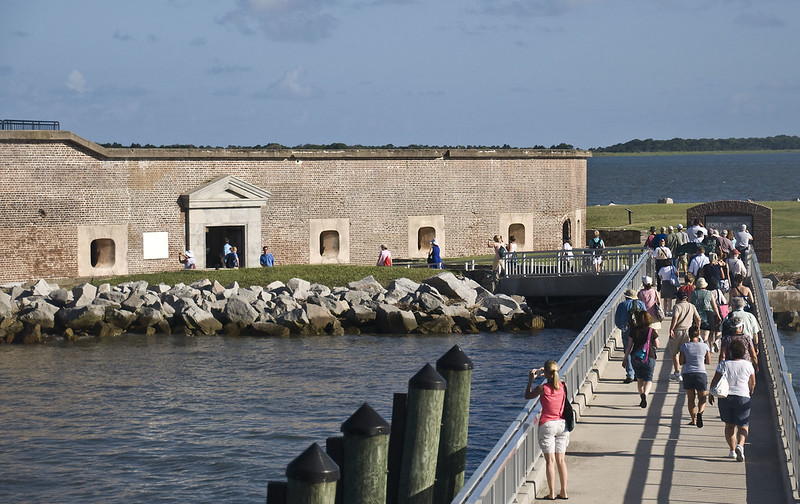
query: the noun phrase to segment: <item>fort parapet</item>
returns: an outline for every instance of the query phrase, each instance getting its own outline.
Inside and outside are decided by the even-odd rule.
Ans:
[[[180,268],[177,252],[193,249],[199,267],[216,267],[225,237],[238,248],[243,267],[257,266],[262,246],[269,246],[279,264],[375,264],[381,243],[387,244],[395,258],[424,259],[431,239],[438,239],[444,258],[487,254],[486,239],[494,235],[514,236],[520,251],[559,248],[565,235],[573,239],[573,247],[584,246],[587,151],[516,149],[389,149],[307,150],[106,148],[66,131],[0,131],[0,237],[8,253],[0,265],[0,281],[145,273]]]

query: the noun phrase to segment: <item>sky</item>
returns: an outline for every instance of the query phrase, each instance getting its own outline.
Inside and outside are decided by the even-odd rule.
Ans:
[[[0,0],[0,119],[58,120],[62,128],[97,143],[230,146],[326,144],[535,147],[566,143],[584,150],[638,139],[762,137],[800,134],[800,0],[77,0]]]

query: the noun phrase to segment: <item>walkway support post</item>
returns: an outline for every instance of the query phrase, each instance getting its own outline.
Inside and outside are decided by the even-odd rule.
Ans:
[[[342,491],[343,503],[386,504],[388,454],[390,425],[366,402],[342,424],[341,431],[344,436]]]
[[[434,502],[451,502],[458,493],[464,484],[468,435],[469,409],[473,363],[458,345],[455,345],[436,362],[436,370],[446,380],[447,384],[444,400],[442,426],[439,446],[434,495]]]
[[[340,475],[339,468],[333,461],[320,447],[317,443],[313,443],[310,447],[289,463],[286,470],[287,481],[287,504],[335,504],[336,488]]]
[[[420,371],[409,380],[406,424],[397,502],[401,504],[411,503],[416,504],[432,504],[440,433],[445,391],[447,386],[446,381],[430,364],[426,364]]]

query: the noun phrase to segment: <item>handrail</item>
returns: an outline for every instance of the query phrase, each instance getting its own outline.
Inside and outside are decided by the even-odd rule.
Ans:
[[[792,494],[796,499],[800,490],[796,465],[800,459],[800,426],[798,422],[800,415],[800,406],[793,388],[791,374],[788,370],[782,343],[773,318],[759,264],[751,247],[748,253],[748,264],[751,275],[751,287],[754,292],[756,314],[762,329],[762,335],[761,344],[764,350],[764,358],[766,362],[767,378],[771,380],[781,432],[786,443],[787,463],[784,475]]]
[[[485,502],[492,503],[510,503],[541,454],[537,441],[538,427],[537,419],[541,408],[538,399],[533,399],[526,404],[523,410],[472,475],[452,502],[460,504]],[[559,360],[559,366],[568,391],[568,400],[572,401],[589,375],[596,360],[605,349],[614,329],[614,315],[616,307],[624,298],[623,293],[626,288],[638,289],[641,285],[641,275],[646,274],[651,275],[654,266],[649,254],[643,253],[631,267],[622,280]]]
[[[4,119],[0,121],[0,130],[60,130],[60,125],[59,121],[46,121],[24,120],[18,120]]]

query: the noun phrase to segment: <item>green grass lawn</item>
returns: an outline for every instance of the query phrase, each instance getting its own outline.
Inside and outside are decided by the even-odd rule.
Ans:
[[[659,227],[686,223],[686,209],[698,203],[681,203],[679,204],[657,204],[598,206],[587,207],[587,228],[610,229],[633,229],[648,230],[650,226]],[[773,209],[773,240],[772,263],[759,263],[763,274],[800,272],[800,254],[797,249],[800,245],[800,202],[792,201],[758,202]],[[632,210],[631,225],[628,224],[628,214],[625,208]]]

